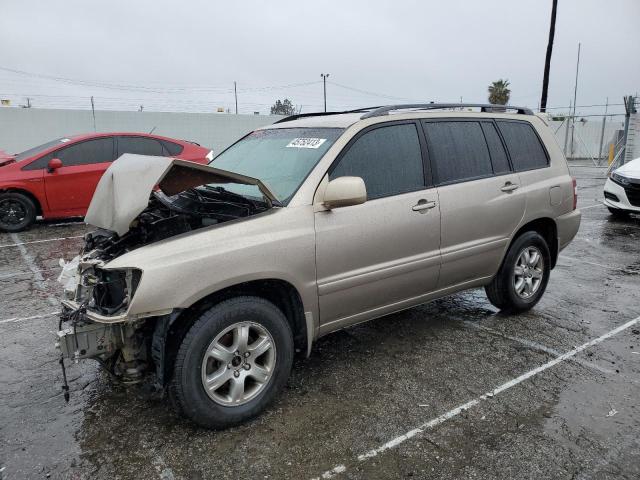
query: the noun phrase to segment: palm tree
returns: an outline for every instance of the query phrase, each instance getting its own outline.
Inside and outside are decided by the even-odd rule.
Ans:
[[[493,82],[488,88],[489,98],[488,96],[489,103],[494,104],[505,105],[508,103],[510,96],[509,81],[505,79],[501,79]]]

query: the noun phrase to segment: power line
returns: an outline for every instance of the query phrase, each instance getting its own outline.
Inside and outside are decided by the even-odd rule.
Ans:
[[[385,98],[393,100],[397,100],[418,101],[415,99],[409,99],[411,98],[393,96],[364,90],[353,87],[348,86],[331,81],[327,82],[341,88],[352,91],[379,98]]]
[[[188,85],[184,85],[177,87],[153,87],[138,85],[94,81],[69,78],[30,72],[0,66],[0,70],[11,73],[29,77],[48,80],[66,84],[125,91],[133,91],[155,93],[170,93],[187,92],[191,93],[195,91],[201,92],[208,91],[216,91],[219,93],[233,93],[233,88],[218,86]],[[307,86],[320,83],[320,81],[312,81],[280,85],[274,85],[253,87],[249,87],[238,90],[242,92],[260,92]]]

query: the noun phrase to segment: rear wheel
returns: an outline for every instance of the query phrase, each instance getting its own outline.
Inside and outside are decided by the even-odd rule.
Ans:
[[[17,192],[7,192],[0,195],[0,230],[8,232],[17,232],[25,230],[35,221],[36,215],[36,208],[32,200],[25,195]]]
[[[294,349],[292,333],[286,318],[276,306],[263,299],[255,297],[237,297],[217,304],[201,316],[190,329],[183,340],[176,358],[170,392],[179,411],[196,423],[207,428],[224,428],[242,423],[263,411],[284,386],[291,370]]]
[[[616,208],[611,207],[607,207],[609,211],[614,218],[618,218],[622,219],[630,217],[629,216],[629,212],[627,211]]]
[[[498,272],[490,284],[485,287],[488,298],[493,305],[505,311],[512,312],[521,312],[531,309],[541,298],[546,288],[550,274],[551,259],[548,246],[544,238],[536,232],[530,231],[522,234],[512,243]]]

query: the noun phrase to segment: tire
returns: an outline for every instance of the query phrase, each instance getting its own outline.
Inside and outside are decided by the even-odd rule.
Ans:
[[[202,314],[188,331],[179,347],[174,366],[169,392],[177,411],[204,428],[221,429],[240,424],[258,415],[269,405],[283,388],[290,374],[294,353],[293,335],[288,322],[284,315],[275,305],[259,297],[242,296],[223,301]],[[248,342],[241,342],[246,327]],[[268,349],[260,353],[268,344],[272,344]],[[205,390],[205,382],[212,387]],[[242,398],[238,395],[242,387]],[[215,351],[215,356],[209,353]]]
[[[485,286],[487,297],[492,304],[503,311],[513,313],[523,312],[531,309],[541,298],[546,288],[550,274],[551,258],[549,248],[544,238],[535,231],[527,231],[515,239],[509,249],[498,272],[489,285]],[[525,261],[524,250],[528,251],[530,262]],[[535,261],[533,253],[537,253],[540,259]],[[519,270],[521,275],[516,274]],[[526,268],[521,267],[526,264]]]
[[[29,228],[36,218],[36,207],[33,201],[26,195],[16,192],[7,192],[0,194],[0,231],[11,232],[17,232],[25,230]]]
[[[627,211],[616,208],[611,207],[607,207],[612,217],[620,219],[624,219],[629,217],[630,213]]]

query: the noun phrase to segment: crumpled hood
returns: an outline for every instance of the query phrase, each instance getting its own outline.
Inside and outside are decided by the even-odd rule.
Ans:
[[[148,205],[150,195],[156,185],[169,197],[190,188],[209,183],[256,185],[272,204],[278,202],[274,195],[260,180],[242,175],[187,161],[165,157],[125,154],[111,164],[99,181],[85,217],[85,222],[94,226],[116,232],[120,237],[128,231],[131,223]]]
[[[627,163],[615,170],[615,172],[624,176],[636,179],[640,179],[640,157]]]

